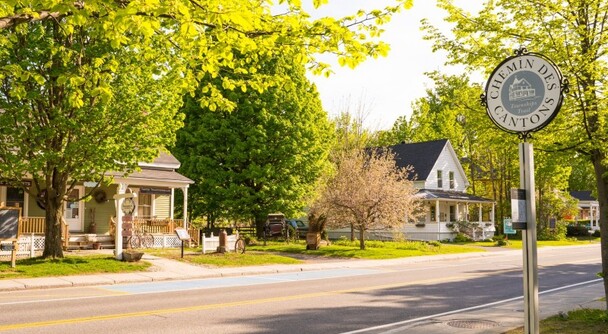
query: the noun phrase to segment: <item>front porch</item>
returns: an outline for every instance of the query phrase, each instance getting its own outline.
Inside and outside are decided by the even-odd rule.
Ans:
[[[181,242],[174,232],[176,228],[184,225],[183,219],[173,219],[139,218],[135,217],[133,221],[133,230],[152,234],[154,238],[154,243],[153,248],[164,248],[181,247]],[[62,237],[64,250],[81,249],[92,249],[96,248],[107,249],[115,249],[115,232],[116,224],[112,217],[109,223],[110,228],[108,232],[104,233],[69,232],[68,225],[62,222]],[[19,232],[20,237],[18,242],[19,246],[19,253],[31,257],[44,249],[44,238],[46,226],[46,221],[45,217],[22,217],[20,221]],[[189,228],[188,230],[191,237],[190,246],[196,246],[200,245],[200,230],[195,228]],[[126,236],[123,240],[126,248]]]
[[[494,219],[495,213],[495,203],[490,200],[462,192],[437,190],[421,189],[418,194],[423,204],[423,214],[414,219],[410,219],[405,227],[405,233],[408,239],[429,241],[434,240],[453,240],[459,232],[465,232],[457,230],[459,225],[466,225],[468,230],[466,234],[472,239],[476,241],[492,238],[496,232]]]

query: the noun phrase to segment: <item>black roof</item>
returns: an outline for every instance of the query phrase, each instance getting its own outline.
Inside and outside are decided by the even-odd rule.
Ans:
[[[396,163],[398,167],[405,168],[409,166],[413,166],[413,171],[408,175],[408,179],[413,180],[423,181],[427,179],[438,158],[448,141],[447,139],[443,139],[439,140],[416,143],[403,143],[387,147],[395,154]]]
[[[593,193],[590,191],[570,191],[570,195],[574,198],[578,199],[580,201],[596,201],[596,198],[593,197],[591,193]]]
[[[448,191],[429,189],[421,189],[416,193],[424,199],[439,199],[459,201],[476,202],[493,202],[492,200],[469,194],[463,192],[453,191]]]

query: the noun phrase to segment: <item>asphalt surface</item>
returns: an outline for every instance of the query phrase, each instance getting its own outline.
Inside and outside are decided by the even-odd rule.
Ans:
[[[388,260],[370,260],[322,261],[293,265],[270,265],[251,267],[225,268],[208,268],[144,254],[143,260],[153,263],[149,272],[87,275],[0,280],[0,291],[12,291],[17,292],[21,290],[120,284],[208,278],[223,278],[264,274],[341,269],[355,269],[370,268],[388,265],[433,261],[433,259],[442,259],[472,257],[495,256],[495,253],[476,253],[418,257]],[[467,309],[458,310],[428,317],[357,331],[353,331],[348,333],[401,333],[406,334],[501,333],[522,326],[524,322],[523,302],[521,297],[504,302],[489,304]],[[540,319],[582,308],[597,308],[604,309],[606,304],[599,299],[604,296],[603,282],[599,279],[592,282],[545,291],[539,294]],[[113,250],[103,250],[95,252],[111,254]],[[517,250],[510,251],[506,252],[521,252]]]

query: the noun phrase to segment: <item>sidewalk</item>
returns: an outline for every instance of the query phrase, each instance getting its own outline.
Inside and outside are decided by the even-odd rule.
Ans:
[[[125,283],[137,283],[172,280],[210,278],[226,277],[343,268],[367,268],[379,265],[377,260],[355,260],[319,262],[294,265],[272,265],[252,267],[224,268],[206,268],[168,259],[147,255],[142,258],[154,264],[148,272],[88,275],[0,280],[0,291],[16,291],[28,289],[38,289],[83,286],[106,285]],[[480,333],[498,334],[523,325],[523,301],[519,299],[509,302],[444,314],[409,322],[403,322],[389,326],[382,326],[363,333],[442,334],[465,333],[475,334]],[[604,295],[603,282],[598,282],[546,293],[541,293],[539,297],[541,319],[572,310],[583,308],[605,308],[605,302],[597,300]],[[383,265],[432,261],[431,257],[415,257],[406,259],[381,260]],[[441,256],[445,258],[451,258],[493,256],[492,253],[473,253],[471,254],[457,254]],[[112,254],[112,250],[103,250],[103,254]]]

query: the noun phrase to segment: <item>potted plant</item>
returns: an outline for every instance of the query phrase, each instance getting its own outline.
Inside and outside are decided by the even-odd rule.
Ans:
[[[127,251],[123,251],[122,260],[126,262],[135,262],[139,261],[142,257],[144,253],[136,250],[125,250]]]

